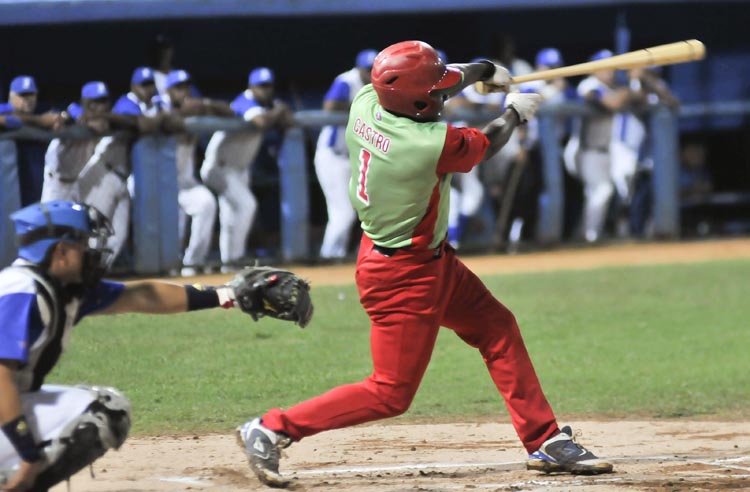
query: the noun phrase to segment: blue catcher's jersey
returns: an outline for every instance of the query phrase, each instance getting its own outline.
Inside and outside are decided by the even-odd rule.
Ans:
[[[108,307],[118,299],[125,286],[120,283],[103,281],[94,289],[87,291],[81,296],[76,296],[73,292],[53,283],[48,277],[41,275],[23,260],[16,260],[12,266],[0,271],[0,358],[18,361],[20,365],[16,375],[16,383],[20,391],[35,391],[41,386],[45,377],[55,365],[68,340],[72,327],[84,317]]]

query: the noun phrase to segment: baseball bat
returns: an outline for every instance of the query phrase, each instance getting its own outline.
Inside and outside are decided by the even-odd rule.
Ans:
[[[705,58],[705,46],[701,41],[693,39],[637,50],[595,61],[535,72],[513,78],[511,83],[516,84],[537,80],[545,80],[590,74],[602,70],[622,70],[653,66],[667,65],[699,60]],[[482,82],[476,82],[477,91],[484,94],[499,91],[499,88]]]

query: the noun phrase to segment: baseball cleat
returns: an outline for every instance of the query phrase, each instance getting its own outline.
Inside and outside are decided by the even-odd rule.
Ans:
[[[597,457],[574,440],[570,426],[566,426],[561,429],[560,433],[544,442],[538,450],[530,455],[527,464],[527,469],[548,473],[559,472],[568,472],[574,474],[599,474],[612,472],[614,465]]]
[[[260,418],[256,418],[242,425],[236,429],[237,442],[244,450],[249,462],[251,469],[261,482],[268,486],[278,488],[285,488],[290,484],[290,480],[282,476],[279,471],[280,450],[291,444],[291,439],[286,435],[272,431],[261,424]]]

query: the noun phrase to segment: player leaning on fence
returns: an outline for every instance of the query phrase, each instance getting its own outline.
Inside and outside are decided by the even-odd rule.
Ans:
[[[478,349],[499,392],[503,395],[517,433],[530,456],[526,467],[533,470],[602,473],[612,471],[612,466],[574,442],[569,426],[560,429],[538,381],[513,314],[491,294],[478,277],[463,264],[445,240],[451,172],[467,172],[506,143],[515,128],[533,117],[541,97],[536,94],[507,94],[505,113],[482,129],[456,128],[438,120],[445,100],[479,79],[507,89],[511,79],[506,69],[489,62],[445,66],[432,47],[416,40],[394,44],[378,54],[372,67],[372,84],[364,86],[352,103],[346,137],[352,168],[350,196],[364,230],[357,262],[356,279],[361,302],[371,320],[371,349],[374,371],[365,381],[339,387],[285,410],[273,409],[237,429],[252,469],[262,482],[277,487],[290,483],[279,472],[280,447],[323,431],[399,415],[409,408],[429,362],[440,326],[449,327],[468,344]]]

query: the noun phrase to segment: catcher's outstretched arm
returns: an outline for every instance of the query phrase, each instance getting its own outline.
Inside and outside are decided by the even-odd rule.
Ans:
[[[200,309],[220,307],[229,308],[234,306],[234,298],[230,288],[226,286],[210,287],[193,286],[155,280],[145,280],[126,283],[123,292],[112,305],[102,310],[96,311],[92,314],[142,313],[151,314],[171,314]]]
[[[309,293],[309,283],[289,271],[267,267],[248,267],[238,274],[226,285],[211,287],[191,286],[162,281],[150,280],[138,281],[125,284],[123,291],[114,303],[106,308],[95,312],[95,314],[111,314],[131,312],[154,314],[169,314],[202,309],[220,307],[227,308],[236,307],[256,319],[266,316],[288,321],[292,321],[302,327],[306,326],[312,318],[313,306]]]

